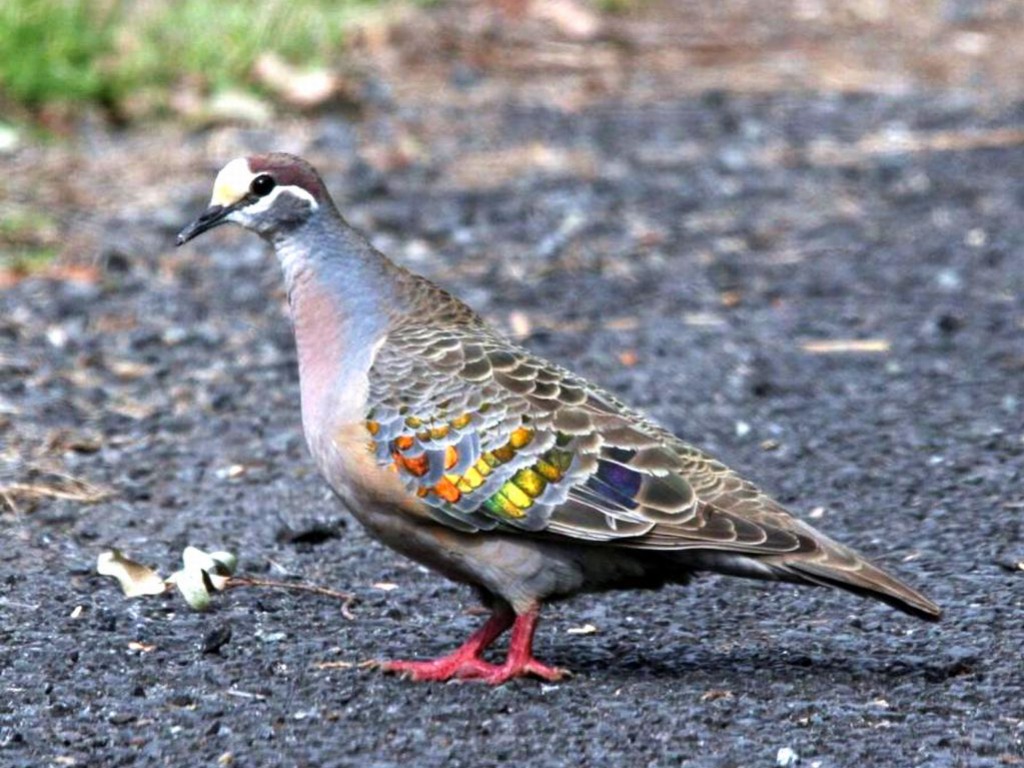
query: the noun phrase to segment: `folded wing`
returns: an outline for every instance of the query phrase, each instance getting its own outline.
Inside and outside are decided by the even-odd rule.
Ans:
[[[367,423],[379,461],[392,467],[439,521],[462,531],[501,531],[626,547],[678,552],[700,566],[744,575],[834,586],[871,595],[924,618],[937,618],[937,606],[857,555],[798,520],[733,471],[634,412],[607,393],[490,333],[484,326],[444,332],[410,325],[397,327],[380,350],[370,376],[370,407]]]

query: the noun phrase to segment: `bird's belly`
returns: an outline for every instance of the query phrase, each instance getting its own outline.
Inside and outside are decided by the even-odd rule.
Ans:
[[[376,506],[383,506],[395,508],[396,513],[407,508],[411,510],[416,506],[414,497],[408,493],[394,470],[378,464],[370,434],[366,428],[364,421],[336,424],[313,433],[307,430],[308,446],[321,474],[339,497],[357,514],[361,509]]]

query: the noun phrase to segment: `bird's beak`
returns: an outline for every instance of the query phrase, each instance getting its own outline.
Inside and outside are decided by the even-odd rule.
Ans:
[[[181,230],[176,239],[176,245],[181,246],[197,236],[226,222],[226,217],[234,210],[235,206],[212,205],[197,219]]]

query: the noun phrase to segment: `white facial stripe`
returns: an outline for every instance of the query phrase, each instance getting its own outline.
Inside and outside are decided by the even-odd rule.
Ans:
[[[236,158],[228,163],[217,175],[210,204],[212,206],[229,206],[237,202],[248,192],[250,183],[254,175],[249,168],[246,158]]]
[[[305,199],[312,210],[316,210],[318,206],[316,201],[312,195],[304,189],[298,186],[292,185],[284,185],[282,186],[277,186],[266,196],[258,199],[255,203],[245,207],[244,210],[247,214],[255,215],[269,210],[280,195],[287,192],[287,193],[299,198]]]

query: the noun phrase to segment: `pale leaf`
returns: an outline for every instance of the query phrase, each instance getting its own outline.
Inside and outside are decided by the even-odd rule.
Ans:
[[[118,580],[126,597],[132,598],[140,596],[161,594],[166,591],[166,584],[157,572],[124,556],[118,549],[112,549],[100,553],[97,560],[97,572],[101,575],[113,577]]]

